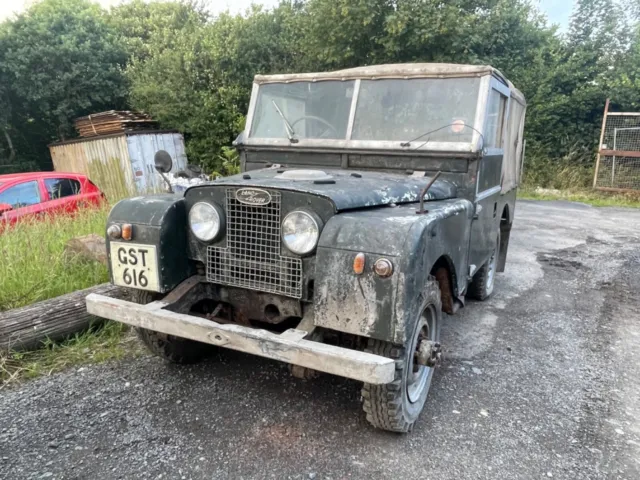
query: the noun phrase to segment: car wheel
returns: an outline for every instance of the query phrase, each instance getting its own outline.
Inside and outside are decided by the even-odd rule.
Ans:
[[[214,346],[204,343],[169,335],[151,330],[137,327],[135,329],[138,337],[150,352],[170,363],[185,364],[191,364],[196,363],[211,355],[216,350]],[[158,293],[139,290],[132,290],[131,301],[141,304],[146,304],[161,298]]]
[[[489,259],[474,275],[468,289],[467,296],[474,299],[482,301],[490,297],[494,291],[495,283],[495,278],[497,270],[497,264],[500,253],[500,234],[498,233],[494,249]]]
[[[412,429],[424,407],[436,367],[439,360],[439,353],[433,356],[433,362],[429,362],[430,366],[425,365],[419,358],[421,353],[421,345],[430,344],[439,350],[440,325],[442,316],[439,284],[433,279],[428,283],[421,312],[411,336],[405,344],[401,346],[380,340],[370,339],[366,351],[394,359],[396,365],[394,381],[386,385],[364,384],[362,391],[363,405],[367,420],[375,427],[393,432],[407,432]]]

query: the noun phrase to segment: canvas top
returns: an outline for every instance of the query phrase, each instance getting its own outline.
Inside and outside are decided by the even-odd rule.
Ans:
[[[336,81],[362,79],[371,80],[389,78],[409,79],[414,78],[449,78],[494,75],[508,85],[514,95],[524,100],[523,95],[498,70],[488,65],[476,65],[441,63],[407,63],[403,64],[390,64],[366,66],[327,72],[266,75],[256,75],[253,82],[257,84],[276,83],[285,83],[303,81],[325,81],[332,80]]]

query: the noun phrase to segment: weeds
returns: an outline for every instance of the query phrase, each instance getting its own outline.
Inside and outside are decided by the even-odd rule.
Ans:
[[[221,154],[217,156],[221,163],[220,168],[216,171],[211,172],[212,178],[224,177],[240,173],[240,158],[238,152],[235,148],[227,147],[222,147]]]
[[[596,206],[640,207],[640,193],[618,193],[599,191],[592,189],[595,163],[595,154],[587,147],[579,142],[570,143],[567,139],[566,144],[558,146],[558,150],[566,152],[563,156],[552,159],[544,148],[534,148],[527,151],[522,185],[518,193],[518,198],[540,200],[563,200],[580,202]]]
[[[108,281],[107,267],[96,262],[69,262],[63,255],[65,245],[69,239],[92,233],[103,235],[108,210],[106,206],[100,209],[89,209],[78,212],[74,215],[65,215],[44,219],[25,220],[0,232],[0,311],[19,307]]]
[[[543,150],[536,151],[532,149],[527,151],[524,169],[523,182],[525,188],[532,189],[539,187],[564,190],[571,189],[585,189],[591,186],[593,180],[595,157],[592,151],[583,145],[576,143],[566,149],[567,153],[558,158],[552,158]]]
[[[140,345],[125,325],[115,322],[105,322],[66,340],[58,343],[50,341],[44,341],[42,347],[36,350],[16,352],[0,352],[0,389],[12,383],[54,373],[73,366],[92,363],[99,363],[111,360],[117,360],[127,357],[135,357],[141,355],[143,351]]]
[[[68,239],[93,233],[103,235],[109,209],[106,205],[100,209],[83,210],[73,215],[66,215],[22,221],[0,233],[0,311],[15,308],[109,281],[107,267],[97,262],[83,262],[71,261],[62,255]],[[41,348],[30,351],[12,352],[0,351],[0,388],[14,382],[59,371],[71,366],[122,358],[128,355],[137,354],[140,350],[125,326],[114,322],[103,322],[62,342],[44,341]]]
[[[640,193],[611,193],[593,190],[594,189],[583,189],[563,190],[525,187],[519,190],[518,195],[518,199],[541,200],[562,200],[578,202],[600,207],[625,207],[640,208]]]

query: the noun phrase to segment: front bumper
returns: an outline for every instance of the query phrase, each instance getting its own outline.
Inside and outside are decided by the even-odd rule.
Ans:
[[[138,327],[273,359],[372,384],[385,384],[393,381],[395,373],[395,361],[389,358],[312,341],[304,339],[308,332],[291,328],[281,334],[234,324],[223,324],[195,316],[178,313],[165,309],[170,304],[160,301],[144,305],[96,294],[91,294],[86,297],[87,311],[94,315]]]

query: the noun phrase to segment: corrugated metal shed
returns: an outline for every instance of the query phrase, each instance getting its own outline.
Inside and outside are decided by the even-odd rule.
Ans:
[[[130,196],[158,190],[162,188],[162,183],[154,168],[154,154],[159,150],[166,150],[173,159],[173,173],[185,168],[187,164],[183,137],[180,133],[172,131],[141,131],[79,139],[49,145],[49,147],[55,170],[85,174],[105,193],[109,200],[113,201]]]

